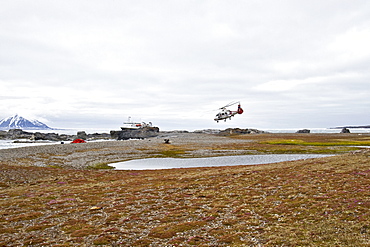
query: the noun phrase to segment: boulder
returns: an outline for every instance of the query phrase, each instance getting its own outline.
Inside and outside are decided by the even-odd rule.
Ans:
[[[65,134],[63,134],[59,135],[60,142],[61,141],[69,141],[73,140],[73,136]]]
[[[9,129],[7,135],[7,139],[30,139],[33,135],[33,133],[28,132],[24,131],[21,129]]]
[[[54,133],[45,133],[35,132],[37,133],[33,133],[29,139],[34,141],[43,140],[57,141],[61,141],[62,140],[60,136],[58,134]]]
[[[124,129],[120,131],[113,131],[115,130],[110,131],[111,137],[114,139],[120,140],[137,139],[142,139],[151,137],[155,137],[159,135],[159,128],[157,127],[143,127],[145,128],[135,129]]]
[[[37,132],[33,134],[30,139],[34,141],[41,140],[45,140],[45,135],[39,132]]]
[[[78,131],[77,134],[77,138],[80,139],[86,140],[87,139],[87,135],[85,131]]]
[[[0,131],[0,139],[7,139],[7,133],[8,135],[7,131]]]
[[[44,136],[45,140],[58,141],[60,141],[61,140],[59,134],[55,133],[48,133],[44,134]]]
[[[310,130],[308,129],[301,129],[303,130],[299,130],[295,133],[310,133]]]
[[[94,133],[92,134],[87,134],[87,139],[90,140],[96,140],[100,139],[98,140],[105,139],[111,139],[111,135],[107,133]]]
[[[341,132],[339,133],[350,133],[350,130],[347,128],[342,128]]]

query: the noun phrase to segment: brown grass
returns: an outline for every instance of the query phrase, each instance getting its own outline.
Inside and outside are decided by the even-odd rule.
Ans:
[[[85,170],[13,166],[4,163],[0,164],[3,175],[1,180],[0,203],[0,246],[370,246],[370,190],[370,151],[357,151],[337,156],[324,158],[255,166],[219,167],[141,171]],[[256,145],[266,140],[257,135],[253,137]],[[175,146],[176,156],[181,148]],[[260,144],[273,147],[277,146],[270,144]]]

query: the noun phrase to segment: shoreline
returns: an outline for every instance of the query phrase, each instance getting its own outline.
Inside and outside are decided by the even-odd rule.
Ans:
[[[275,134],[270,133],[224,136],[219,136],[211,134],[191,133],[161,133],[159,136],[140,140],[139,139],[116,141],[95,141],[78,144],[58,144],[30,146],[11,149],[0,149],[0,157],[2,162],[13,165],[68,168],[75,169],[104,168],[109,168],[107,164],[143,158],[164,157],[191,158],[210,157],[234,155],[267,154],[292,154],[297,153],[338,154],[360,149],[355,146],[368,145],[365,141],[355,141],[358,140],[367,140],[367,134],[362,135],[352,134]],[[343,145],[332,144],[314,145],[308,148],[306,144],[302,145],[301,141],[313,139],[328,139],[332,140],[343,139],[353,140],[353,142],[348,142]],[[282,143],[266,142],[266,140],[274,140],[287,139],[286,144]],[[288,143],[293,139],[301,139],[295,143]],[[163,142],[168,139],[170,144]]]
[[[2,161],[14,165],[29,165],[45,167],[56,167],[80,169],[92,168],[101,164],[111,163],[147,157],[152,157],[154,152],[162,152],[180,145],[208,145],[220,142],[229,143],[234,141],[225,137],[220,137],[207,134],[181,133],[167,133],[159,136],[145,139],[141,139],[104,141],[95,141],[78,144],[66,143],[68,144],[58,144],[31,146],[9,149],[0,149],[0,157]],[[207,157],[221,154],[210,150],[199,150],[192,153],[197,157]],[[170,145],[164,143],[164,139],[170,139],[171,143]]]

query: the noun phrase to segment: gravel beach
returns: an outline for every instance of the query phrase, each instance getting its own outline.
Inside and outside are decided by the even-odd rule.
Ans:
[[[157,137],[140,140],[113,141],[95,141],[84,143],[73,144],[69,143],[61,144],[33,146],[10,149],[4,149],[0,150],[0,158],[2,162],[13,165],[22,165],[45,166],[83,169],[102,163],[106,164],[134,159],[151,157],[154,152],[165,149],[182,146],[186,146],[189,150],[183,155],[186,157],[197,157],[216,156],[221,154],[216,150],[203,148],[220,144],[235,143],[246,143],[250,140],[237,140],[208,134],[188,133],[163,133]],[[230,153],[234,154],[239,152],[236,150],[223,150],[222,154],[226,154]],[[171,144],[165,144],[163,139],[169,139]]]

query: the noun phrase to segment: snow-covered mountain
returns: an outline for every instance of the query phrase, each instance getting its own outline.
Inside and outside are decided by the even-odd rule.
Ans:
[[[35,130],[39,130],[52,129],[45,124],[37,120],[28,120],[18,115],[16,115],[11,117],[5,118],[0,121],[0,129],[5,130],[12,129],[16,129]]]

